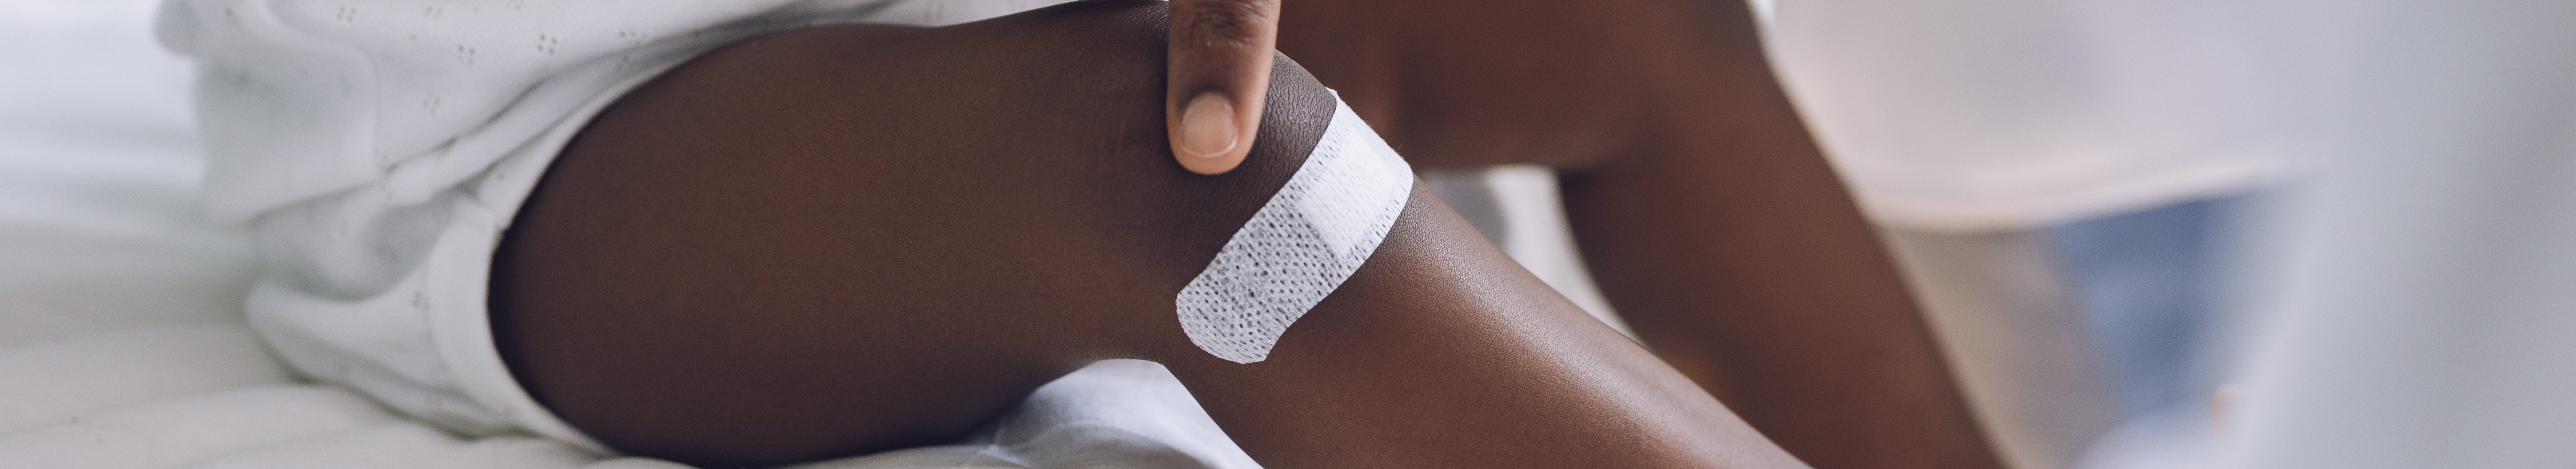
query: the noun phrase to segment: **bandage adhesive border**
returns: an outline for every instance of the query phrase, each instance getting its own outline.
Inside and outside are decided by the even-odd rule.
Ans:
[[[1239,363],[1263,362],[1287,328],[1342,284],[1369,258],[1395,223],[1410,195],[1414,179],[1410,166],[1363,121],[1336,98],[1334,115],[1320,141],[1288,181],[1221,249],[1207,267],[1178,293],[1175,302],[1179,322],[1193,344],[1220,358]]]

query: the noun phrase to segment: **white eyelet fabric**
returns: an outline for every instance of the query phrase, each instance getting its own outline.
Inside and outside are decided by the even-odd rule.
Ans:
[[[1178,319],[1193,344],[1218,357],[1239,363],[1263,362],[1284,332],[1298,319],[1341,285],[1367,260],[1383,240],[1407,202],[1415,179],[1407,163],[1346,106],[1336,99],[1336,111],[1321,140],[1286,184],[1223,246],[1212,262],[1175,297]]]
[[[1052,4],[1058,0],[549,0],[165,0],[154,28],[162,44],[198,63],[195,109],[207,152],[203,201],[213,219],[250,228],[263,262],[260,282],[245,304],[251,324],[290,365],[310,377],[363,391],[387,406],[464,436],[537,433],[602,453],[608,451],[542,407],[521,388],[493,348],[486,308],[489,264],[496,245],[554,156],[597,113],[632,88],[705,51],[757,34],[814,25],[855,22],[925,25],[955,24]]]

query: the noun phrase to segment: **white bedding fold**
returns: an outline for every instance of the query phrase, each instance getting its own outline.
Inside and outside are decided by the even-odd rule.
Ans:
[[[157,328],[87,337],[0,351],[0,391],[0,434],[42,424],[54,423],[101,410],[256,386],[287,384],[291,376],[263,349],[247,329],[234,325]]]
[[[317,386],[281,386],[256,388],[151,404],[131,409],[77,418],[69,422],[0,435],[0,468],[162,469],[180,467],[233,453],[399,421],[375,405],[345,391]]]

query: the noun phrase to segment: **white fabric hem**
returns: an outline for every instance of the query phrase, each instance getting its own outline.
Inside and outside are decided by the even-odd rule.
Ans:
[[[603,90],[551,125],[549,129],[502,159],[477,181],[472,197],[457,203],[451,221],[425,263],[433,311],[430,317],[431,335],[458,386],[481,405],[529,432],[566,442],[601,455],[615,456],[619,454],[568,424],[535,400],[515,378],[499,355],[490,325],[489,298],[491,264],[501,238],[554,159],[593,117],[634,88],[664,73],[672,64],[632,76]]]
[[[2005,200],[1948,201],[1893,197],[1871,197],[1867,191],[1856,192],[1865,214],[1876,224],[1893,228],[1947,234],[1973,234],[2033,229],[2058,223],[2137,210],[2198,198],[2248,190],[2276,180],[2291,172],[2292,166],[2281,159],[2256,156],[2274,150],[2270,146],[2248,145],[2230,153],[2246,153],[2248,157],[2219,159],[2217,164],[2209,164],[2077,191]]]
[[[427,263],[430,331],[438,352],[461,390],[480,404],[522,429],[604,455],[616,454],[597,441],[578,431],[535,401],[515,379],[499,355],[489,323],[488,298],[491,259],[503,225],[493,211],[475,203],[463,203]]]

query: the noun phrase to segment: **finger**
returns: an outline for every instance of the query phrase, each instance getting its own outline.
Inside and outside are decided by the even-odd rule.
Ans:
[[[1276,40],[1279,0],[1171,0],[1170,33],[1166,119],[1173,150],[1183,168],[1202,174],[1223,174],[1241,163],[1255,138],[1266,95]]]

